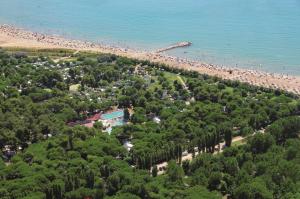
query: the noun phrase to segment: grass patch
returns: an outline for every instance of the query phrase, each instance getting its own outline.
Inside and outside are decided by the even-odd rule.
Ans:
[[[72,84],[74,85],[70,85],[69,90],[75,92],[79,90],[80,84]]]
[[[230,87],[227,86],[224,90],[224,91],[229,93],[232,94],[233,94],[234,88]]]
[[[172,73],[168,72],[164,72],[164,76],[167,80],[168,81],[173,84],[174,81],[176,80],[180,81],[179,80],[177,76],[177,74]]]
[[[4,49],[9,53],[14,53],[14,54],[19,52],[20,53],[24,53],[28,55],[26,56],[39,56],[56,57],[64,57],[72,55],[75,51],[76,50],[66,49],[49,49],[31,48],[11,47],[5,47],[7,48],[2,48]]]
[[[45,88],[44,91],[51,93],[53,91],[51,89],[47,88]]]
[[[235,147],[242,145],[246,143],[246,142],[245,138],[244,140],[240,140],[232,143],[232,146]]]
[[[152,82],[148,88],[149,90],[154,92],[155,88],[161,89],[162,87],[159,83],[158,78],[154,76],[154,77],[151,78],[154,80],[153,84]]]

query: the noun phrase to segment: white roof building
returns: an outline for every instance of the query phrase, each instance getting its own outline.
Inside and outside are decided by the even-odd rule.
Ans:
[[[133,146],[133,144],[129,141],[124,141],[126,142],[122,145],[128,150],[126,151],[130,151]]]
[[[159,124],[161,121],[162,120],[158,117],[154,117],[153,120],[155,123]]]

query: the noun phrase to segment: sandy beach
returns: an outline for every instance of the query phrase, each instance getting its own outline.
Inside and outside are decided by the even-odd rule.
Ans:
[[[236,80],[258,86],[284,90],[300,95],[300,76],[291,76],[280,74],[276,74],[253,70],[249,70],[237,68],[230,68],[188,60],[170,56],[163,53],[141,51],[137,51],[130,49],[112,46],[98,44],[90,42],[69,39],[58,36],[48,35],[33,32],[7,25],[0,25],[0,47],[14,47],[37,48],[60,48],[71,49],[79,51],[89,51],[106,53],[110,53],[122,56],[155,62],[164,63],[173,67],[196,71],[200,73],[219,77],[225,79]]]

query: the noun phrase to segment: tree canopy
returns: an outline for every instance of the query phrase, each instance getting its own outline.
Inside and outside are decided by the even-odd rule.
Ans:
[[[226,196],[233,199],[282,198],[300,198],[300,143],[299,139],[300,125],[300,103],[298,97],[286,92],[258,87],[234,81],[224,80],[190,71],[173,68],[160,64],[126,58],[108,54],[97,54],[81,52],[74,55],[72,51],[64,50],[23,50],[21,57],[18,51],[0,49],[0,156],[0,198],[9,199],[21,198],[72,199],[91,198],[95,199],[108,198],[142,198],[146,199],[167,198],[206,198],[214,199]],[[90,128],[83,126],[88,118],[115,108],[124,109],[124,120],[121,126],[113,127],[111,133],[104,132],[105,124],[97,120]],[[232,141],[237,136],[247,136],[246,141],[239,144]],[[71,55],[67,58],[54,63],[54,58]],[[129,143],[133,145],[129,150],[123,146]]]

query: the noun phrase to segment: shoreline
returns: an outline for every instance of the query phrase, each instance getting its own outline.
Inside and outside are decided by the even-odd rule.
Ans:
[[[251,70],[232,67],[226,67],[194,61],[182,58],[170,56],[160,53],[141,51],[106,45],[98,44],[86,41],[74,40],[61,37],[43,34],[29,31],[9,25],[0,25],[0,47],[14,47],[37,48],[53,48],[70,49],[80,51],[89,51],[103,53],[109,53],[141,60],[148,60],[152,62],[157,62],[166,64],[172,67],[195,71],[200,73],[218,77],[223,79],[234,80],[257,86],[260,86],[268,88],[284,90],[295,94],[300,95],[300,76],[294,76],[271,73],[255,70]]]

